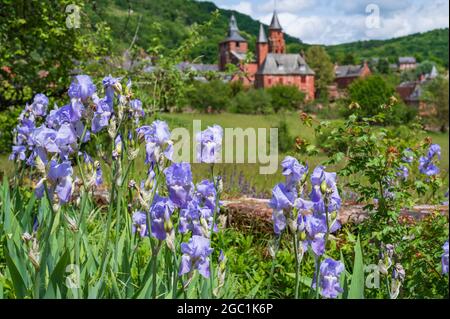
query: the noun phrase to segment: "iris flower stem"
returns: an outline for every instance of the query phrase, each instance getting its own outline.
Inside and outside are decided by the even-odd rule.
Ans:
[[[299,255],[298,246],[298,238],[297,233],[294,233],[293,238],[294,244],[295,258],[296,264],[295,283],[296,281],[295,288],[295,299],[298,299],[299,293],[300,280],[299,273],[300,267],[300,263],[298,255]]]
[[[110,229],[112,220],[112,216],[114,203],[114,197],[116,188],[115,175],[115,164],[113,164],[112,175],[112,188],[111,190],[109,206],[107,220],[106,231],[104,243],[103,248],[102,258],[100,266],[100,269],[102,274],[102,276],[104,271],[103,267],[106,259],[108,247],[108,243],[110,234]]]
[[[329,218],[328,203],[328,198],[327,194],[324,198],[325,213],[327,230],[325,236],[324,249],[325,251],[327,246],[330,230]],[[319,284],[320,272],[320,264],[322,257],[323,256],[318,256],[317,260],[316,281],[316,299],[319,299],[320,283]]]
[[[214,172],[214,163],[210,165],[211,169],[211,175],[216,193],[215,204],[214,210],[213,213],[213,218],[210,231],[210,242],[212,246],[212,239],[214,231],[214,226],[216,222],[216,217],[217,211],[219,204],[219,192],[217,182],[215,179]],[[213,288],[214,290],[214,271],[212,257],[211,255],[210,260],[210,285],[211,299],[214,299]]]
[[[277,255],[281,239],[282,234],[281,234],[277,236],[275,243],[274,255],[273,256],[271,269],[269,278],[268,289],[267,289],[265,298],[267,299],[269,297],[269,293],[272,287],[272,280],[274,272],[276,260],[276,255]]]
[[[158,241],[158,243],[155,249],[152,254],[152,261],[151,259],[152,267],[152,298],[155,299],[156,299],[156,295],[157,291],[156,287],[157,271],[157,262],[158,254],[160,250],[162,243],[162,241]]]

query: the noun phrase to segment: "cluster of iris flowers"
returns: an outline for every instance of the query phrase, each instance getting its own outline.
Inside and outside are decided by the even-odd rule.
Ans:
[[[321,166],[316,167],[310,176],[311,186],[309,198],[305,197],[308,167],[301,164],[294,158],[288,155],[281,164],[285,178],[285,183],[280,183],[273,188],[270,205],[273,210],[274,233],[279,237],[287,227],[294,236],[296,251],[297,263],[301,263],[304,253],[310,248],[315,257],[316,265],[316,272],[313,282],[313,288],[319,282],[317,289],[324,298],[335,298],[343,291],[339,284],[339,278],[345,267],[341,262],[328,258],[321,261],[326,249],[329,235],[339,229],[338,213],[341,206],[341,200],[336,183],[336,173],[325,172],[325,167]]]

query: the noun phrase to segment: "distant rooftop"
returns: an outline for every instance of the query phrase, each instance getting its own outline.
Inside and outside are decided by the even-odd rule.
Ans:
[[[413,57],[399,57],[398,61],[400,65],[401,64],[408,64],[412,63],[412,64],[416,63],[416,59]]]
[[[258,72],[258,74],[271,75],[315,75],[314,71],[308,66],[303,58],[298,54],[277,54],[269,53],[262,67]]]
[[[229,26],[228,37],[224,40],[221,42],[228,42],[232,41],[237,42],[248,42],[240,35],[240,31],[238,27],[236,19],[234,15],[232,15],[230,21]]]
[[[362,71],[363,71],[364,65],[344,65],[340,66],[337,66],[335,73],[336,78],[354,77],[358,77],[360,76]]]

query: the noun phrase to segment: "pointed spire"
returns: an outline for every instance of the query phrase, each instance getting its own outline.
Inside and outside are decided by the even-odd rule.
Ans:
[[[271,22],[270,29],[273,30],[282,30],[281,24],[280,23],[278,17],[277,11],[275,9],[274,14]]]
[[[239,32],[239,28],[238,28],[236,19],[234,15],[234,13],[231,17],[230,21],[229,28],[230,33],[234,31],[235,32]]]
[[[258,43],[266,43],[268,42],[266,34],[264,28],[263,24],[260,24],[260,28],[259,35],[257,42]]]

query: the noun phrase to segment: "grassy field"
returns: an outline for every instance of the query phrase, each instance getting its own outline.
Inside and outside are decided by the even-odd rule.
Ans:
[[[225,114],[164,114],[160,117],[168,123],[171,129],[178,127],[183,127],[188,129],[192,135],[193,120],[200,120],[202,125],[202,129],[214,124],[220,125],[224,128],[266,128],[277,127],[282,119],[286,120],[289,132],[292,137],[298,136],[313,143],[315,142],[314,129],[306,126],[301,123],[298,114],[272,115],[253,115],[231,114],[223,113]],[[272,175],[261,175],[259,172],[260,164],[245,164],[221,164],[217,165],[216,173],[222,175],[224,179],[224,183],[227,196],[234,197],[244,195],[256,197],[266,197],[270,195],[270,191],[275,184],[283,180],[279,172]],[[442,148],[442,155],[441,168],[448,172],[449,162],[449,145],[448,134],[429,133],[428,136],[432,137],[434,143],[440,144]],[[209,177],[209,168],[205,165],[193,164],[194,177],[196,181]],[[12,163],[8,161],[7,155],[0,156],[0,172],[5,173],[9,176],[15,172]],[[323,162],[327,158],[323,153],[317,156],[312,157],[304,156],[300,156],[301,161],[308,163],[311,168]],[[138,165],[136,168],[136,178],[143,177],[146,173],[144,165]],[[256,145],[247,143],[247,150],[256,150]],[[279,154],[279,164],[286,154]],[[224,149],[234,146],[225,144]],[[330,167],[331,170],[335,168]]]

